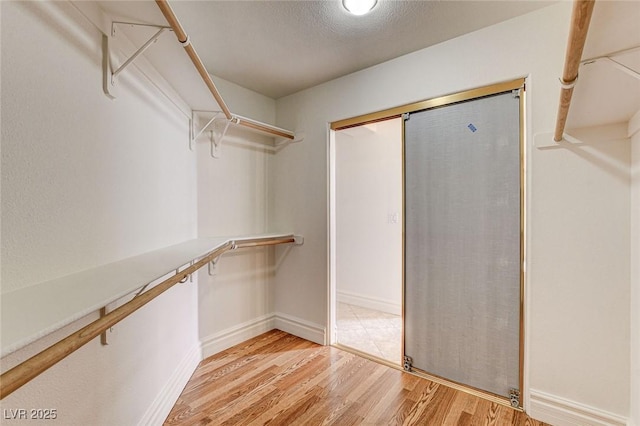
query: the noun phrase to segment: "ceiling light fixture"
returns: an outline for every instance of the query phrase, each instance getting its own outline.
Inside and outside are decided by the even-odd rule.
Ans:
[[[349,12],[354,15],[358,16],[363,15],[369,12],[374,8],[377,3],[377,0],[342,0],[343,7]]]

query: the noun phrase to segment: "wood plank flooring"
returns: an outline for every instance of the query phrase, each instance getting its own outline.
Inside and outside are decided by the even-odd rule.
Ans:
[[[545,426],[523,413],[374,362],[330,346],[322,346],[277,330],[273,330],[206,359],[198,367],[166,420],[165,425],[496,425],[518,425]]]

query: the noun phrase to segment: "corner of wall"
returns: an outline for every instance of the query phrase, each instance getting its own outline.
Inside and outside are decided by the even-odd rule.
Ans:
[[[629,120],[628,134],[631,139],[631,234],[630,309],[631,315],[630,334],[630,415],[629,426],[640,425],[640,266],[638,260],[640,256],[640,110]]]
[[[640,131],[640,110],[638,110],[632,117],[629,121],[627,127],[628,129],[627,133],[628,137],[632,138],[634,135]]]
[[[326,345],[326,329],[321,325],[309,322],[302,319],[285,314],[277,312],[259,317],[231,327],[203,338],[201,342],[203,359],[205,359],[231,347],[269,331],[276,329],[283,331],[296,336],[322,345]]]
[[[151,425],[162,424],[169,414],[192,375],[202,359],[202,352],[199,344],[192,347],[174,371],[167,382],[160,391],[137,425]]]
[[[275,328],[321,345],[327,345],[327,338],[326,327],[306,320],[279,312],[275,312]]]
[[[201,340],[202,354],[202,358],[205,359],[231,347],[235,345],[269,331],[275,328],[274,314],[267,314],[249,321],[233,326],[205,337]]]

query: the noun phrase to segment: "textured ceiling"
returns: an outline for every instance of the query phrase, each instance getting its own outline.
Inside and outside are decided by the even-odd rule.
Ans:
[[[171,4],[193,42],[210,73],[275,99],[414,51],[548,5],[554,2],[530,1],[462,1],[452,0],[430,1],[401,1],[381,0],[372,13],[361,17],[349,16],[342,8],[339,0],[309,1],[175,1]],[[640,107],[640,86],[637,79],[604,62],[581,67],[580,74],[567,124],[568,128],[627,121]],[[583,58],[596,57],[640,45],[640,1],[599,1],[596,5],[588,36]],[[165,35],[158,42],[161,46],[147,51],[145,55],[193,108],[211,109],[211,98],[205,90],[194,94],[183,86],[199,78],[173,35]],[[105,1],[99,3],[112,17],[125,21],[167,25],[154,1]],[[640,49],[617,56],[617,60],[640,73]],[[140,46],[156,29],[142,30],[138,28],[127,35]]]
[[[381,0],[370,14],[358,17],[350,15],[343,9],[339,0],[318,1],[174,1],[170,3],[190,37],[209,72],[230,81],[275,99],[385,61],[534,10],[551,4],[543,1],[401,1]]]

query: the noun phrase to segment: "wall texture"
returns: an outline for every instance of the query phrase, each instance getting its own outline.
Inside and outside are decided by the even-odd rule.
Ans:
[[[624,417],[628,416],[629,364],[629,245],[630,219],[629,186],[630,146],[625,124],[572,130],[571,134],[584,144],[578,147],[566,143],[561,149],[550,145],[535,148],[532,167],[533,189],[530,213],[532,246],[529,259],[530,277],[530,371],[532,388],[540,392],[559,396]]]
[[[0,2],[2,64],[2,156],[1,279],[4,292],[200,236],[284,230],[305,235],[304,247],[232,254],[222,260],[216,278],[200,273],[201,284],[178,286],[116,327],[106,348],[94,341],[1,402],[1,408],[56,408],[60,425],[110,425],[162,419],[166,401],[157,401],[158,395],[177,389],[199,359],[199,338],[215,342],[226,331],[253,324],[275,312],[308,327],[322,329],[327,317],[327,124],[332,121],[527,75],[528,129],[527,138],[528,210],[526,394],[542,395],[568,409],[579,405],[605,417],[626,418],[629,412],[629,323],[635,331],[632,367],[638,373],[638,316],[629,317],[629,258],[637,259],[638,188],[636,172],[629,204],[629,170],[631,150],[629,143],[607,136],[618,129],[592,129],[583,134],[586,146],[545,149],[553,127],[571,4],[563,3],[426,49],[273,102],[223,81],[220,88],[234,112],[271,122],[276,108],[278,125],[306,132],[304,143],[291,145],[275,156],[255,147],[256,136],[233,134],[218,160],[208,159],[206,139],[199,141],[195,154],[187,149],[188,121],[135,71],[123,73],[119,99],[110,101],[101,91],[102,34],[66,2]],[[3,371],[71,330],[64,329],[2,360]],[[631,306],[638,306],[637,262],[632,262]],[[634,165],[638,164],[638,133],[633,139]],[[633,415],[638,422],[638,405],[632,400]],[[630,394],[638,396],[637,378]],[[97,313],[73,326],[91,321]]]
[[[119,99],[111,100],[102,93],[102,34],[67,2],[1,2],[2,91],[2,292],[11,290],[194,238],[196,234],[196,156],[187,147],[188,121],[133,70],[122,73]],[[164,415],[146,411],[163,404],[155,398],[183,373],[193,367],[199,357],[196,286],[180,284],[115,327],[105,348],[96,339],[2,401],[2,409],[56,408],[59,425],[128,425]],[[2,360],[3,371],[70,330],[63,330]],[[97,317],[96,313],[80,323]]]
[[[210,143],[207,133],[199,138],[197,145],[198,183],[198,235],[204,237],[258,234],[268,232],[294,232],[294,228],[287,224],[280,228],[274,227],[270,219],[273,212],[273,172],[272,161],[277,155],[273,150],[273,139],[231,127],[220,146],[219,158],[213,159],[210,154]],[[282,248],[252,248],[226,254],[217,265],[213,277],[204,268],[199,274],[199,335],[203,345],[203,353],[205,357],[274,327],[284,327],[275,310],[274,295],[274,282],[279,263],[300,248],[289,246]],[[216,77],[216,83],[232,111],[238,114],[269,123],[275,122],[275,101],[271,99]]]
[[[390,61],[282,99],[277,102],[278,125],[306,131],[305,143],[290,148],[275,157],[275,224],[292,224],[306,236],[305,248],[287,259],[278,274],[275,297],[276,309],[318,323],[325,323],[327,316],[327,123],[337,120],[527,75],[527,177],[528,202],[526,362],[525,399],[532,392],[542,393],[571,411],[572,402],[593,408],[594,412],[611,413],[618,419],[628,416],[629,362],[629,280],[629,144],[595,142],[579,149],[542,150],[533,147],[534,135],[550,140],[554,125],[559,92],[557,78],[561,73],[571,11],[571,3],[561,3],[541,10]],[[547,415],[536,408],[532,409],[533,414]]]
[[[402,279],[402,126],[401,118],[338,131],[335,135],[336,155],[336,215],[337,229],[336,252],[337,274],[336,289],[340,301],[396,314],[401,314]]]
[[[640,110],[630,122],[629,132],[631,136],[632,161],[631,212],[631,293],[630,301],[631,323],[630,327],[631,349],[631,365],[630,374],[631,382],[630,403],[630,426],[640,425]],[[633,121],[634,127],[630,126]]]
[[[270,204],[270,162],[274,154],[266,151],[258,144],[250,145],[260,137],[231,130],[223,140],[219,158],[215,159],[210,156],[210,145],[207,138],[200,138],[197,148],[198,166],[198,236],[222,236],[247,235],[268,232],[268,208]],[[199,271],[199,334],[205,345],[215,344],[219,333],[247,322],[251,323],[274,312],[272,283],[273,271],[270,267],[273,263],[274,248],[260,248],[235,251],[224,255],[217,266],[215,276],[210,276],[206,268]],[[205,356],[212,354],[205,349]],[[235,112],[242,114],[236,107]]]

